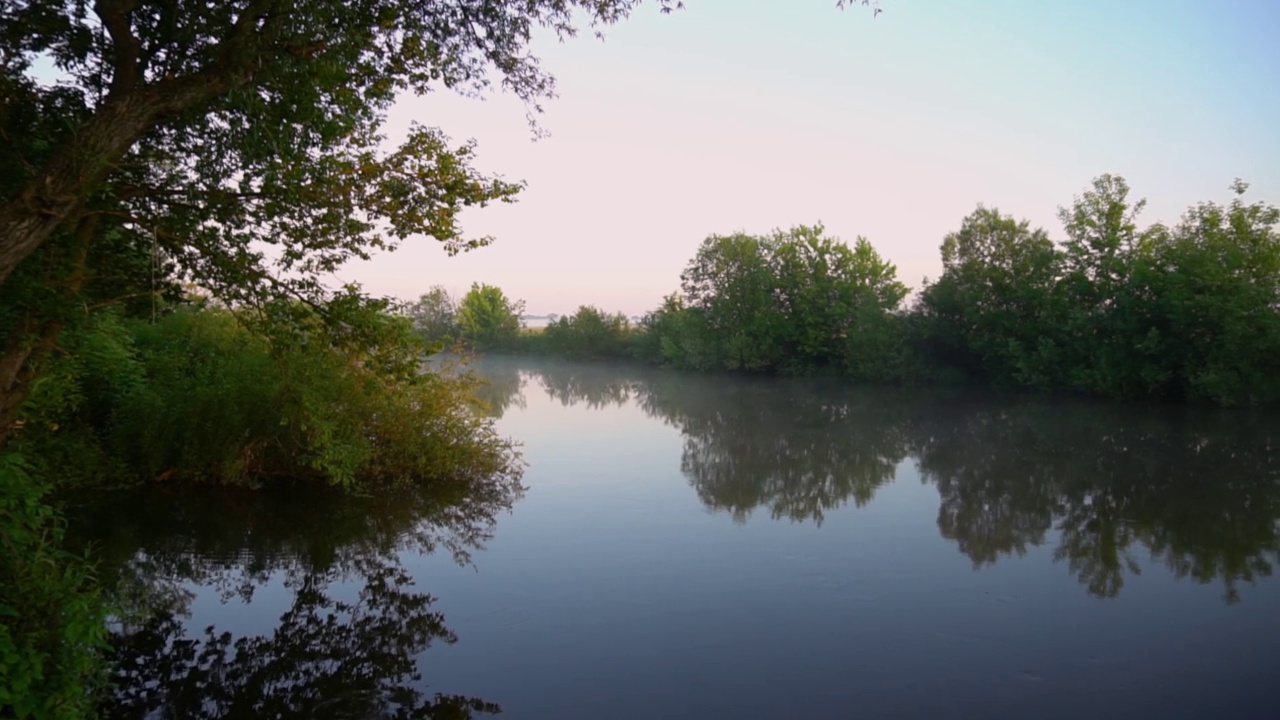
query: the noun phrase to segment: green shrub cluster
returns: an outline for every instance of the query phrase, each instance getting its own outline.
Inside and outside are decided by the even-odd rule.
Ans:
[[[584,360],[615,359],[629,357],[632,353],[631,344],[634,333],[626,316],[620,313],[609,314],[594,306],[581,306],[573,315],[556,318],[539,331],[535,330],[522,334],[517,350]]]
[[[102,653],[106,643],[105,609],[87,559],[63,550],[63,522],[46,497],[47,491],[22,455],[11,451],[0,454],[0,717],[72,720],[89,715],[106,678],[106,666]]]
[[[499,287],[474,282],[472,287],[460,300],[456,300],[442,286],[434,286],[405,308],[405,314],[410,321],[415,334],[433,349],[438,350],[462,346],[481,351],[505,351],[517,349],[521,342],[523,301],[509,299]]]
[[[881,258],[867,240],[859,237],[852,247],[826,235],[823,226],[801,226],[763,236],[741,234],[708,237],[681,276],[681,293],[667,297],[662,306],[642,320],[641,331],[652,337],[636,343],[647,360],[696,370],[736,370],[790,374],[821,372],[841,373],[860,380],[891,380],[900,364],[901,339],[892,315],[909,290],[896,279],[896,268]]]
[[[280,304],[247,315],[216,308],[181,307],[151,323],[103,314],[65,339],[70,352],[52,367],[29,402],[24,432],[15,442],[69,473],[61,482],[205,481],[256,485],[274,478],[316,480],[353,489],[380,482],[422,482],[518,473],[516,452],[473,407],[472,380],[422,372],[422,346],[405,320],[370,308],[330,308],[323,317],[305,306]]]

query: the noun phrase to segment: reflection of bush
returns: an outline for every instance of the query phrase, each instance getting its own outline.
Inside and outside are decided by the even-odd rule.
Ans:
[[[685,439],[680,467],[706,507],[725,510],[740,522],[761,506],[774,518],[821,522],[825,512],[848,503],[867,504],[905,458],[915,457],[924,479],[935,484],[940,496],[938,527],[977,567],[1020,554],[1056,535],[1055,555],[1092,594],[1108,597],[1119,594],[1127,574],[1140,572],[1138,548],[1143,547],[1180,577],[1224,584],[1227,601],[1236,600],[1240,583],[1268,575],[1280,560],[1280,454],[1274,451],[1280,418],[1273,415],[1223,414],[1185,408],[1148,408],[1091,403],[950,396],[775,379],[698,375],[548,362],[523,364],[550,396],[564,403],[599,407],[635,401],[644,411],[680,429]]]
[[[473,699],[421,695],[414,659],[434,641],[454,641],[428,595],[411,591],[412,579],[396,559],[402,551],[429,552],[443,548],[461,563],[490,537],[496,513],[510,508],[523,490],[518,484],[479,483],[437,487],[430,492],[408,485],[365,496],[312,488],[281,488],[260,492],[187,489],[168,496],[153,491],[120,493],[96,504],[94,516],[72,524],[86,532],[79,540],[97,547],[109,585],[117,588],[117,604],[142,599],[118,619],[114,636],[117,695],[114,716],[139,717],[161,708],[170,717],[470,717],[470,712],[497,708]],[[294,594],[294,604],[271,636],[237,638],[210,630],[202,638],[190,638],[178,618],[187,612],[190,584],[204,585],[251,603],[255,589],[278,577]],[[345,602],[331,598],[330,589],[348,583],[361,587],[357,601]]]
[[[522,377],[517,369],[509,363],[488,361],[481,382],[473,392],[482,403],[488,415],[499,419],[511,408],[523,409],[525,405]]]

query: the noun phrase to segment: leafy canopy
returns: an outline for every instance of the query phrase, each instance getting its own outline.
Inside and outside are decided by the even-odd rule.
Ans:
[[[237,0],[180,4],[167,0],[12,0],[0,7],[0,124],[5,140],[3,196],[0,212],[0,283],[42,244],[89,212],[108,210],[123,223],[152,229],[187,271],[230,292],[266,281],[268,264],[250,242],[272,244],[288,289],[313,289],[313,275],[421,232],[455,251],[484,244],[489,238],[464,239],[456,222],[460,208],[511,199],[521,187],[471,169],[472,144],[454,145],[438,130],[416,124],[397,147],[388,150],[382,130],[388,108],[402,93],[423,94],[444,88],[477,95],[498,86],[524,100],[534,113],[556,86],[529,48],[534,31],[543,28],[564,39],[584,26],[597,31],[634,13],[641,0],[443,0]],[[678,0],[655,0],[662,13],[682,6]],[[56,81],[39,69],[50,62],[57,71]]]
[[[521,327],[520,316],[524,308],[523,301],[510,301],[499,287],[475,282],[459,304],[457,314],[457,325],[463,338],[482,350],[497,349],[510,345],[515,339]]]

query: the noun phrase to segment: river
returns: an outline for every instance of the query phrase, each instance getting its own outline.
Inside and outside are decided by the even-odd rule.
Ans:
[[[447,490],[355,499],[328,492],[147,491],[112,494],[79,509],[76,523],[104,559],[104,574],[156,612],[118,621],[121,666],[120,717],[481,717],[500,708],[503,718],[1234,718],[1280,718],[1280,585],[1271,574],[1280,560],[1280,420],[1274,413],[850,387],[827,381],[700,376],[640,368],[495,358],[478,362],[498,428],[523,444],[526,489],[460,493]]]

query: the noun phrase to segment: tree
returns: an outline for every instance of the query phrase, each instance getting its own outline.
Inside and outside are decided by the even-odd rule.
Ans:
[[[1138,227],[1137,218],[1146,205],[1145,199],[1130,202],[1130,187],[1122,177],[1106,174],[1094,179],[1090,188],[1058,212],[1068,235],[1063,245],[1063,275],[1059,286],[1067,312],[1062,325],[1067,336],[1063,344],[1074,352],[1068,362],[1072,369],[1069,384],[1079,390],[1121,397],[1159,394],[1169,378],[1164,365],[1166,347],[1155,318],[1151,283],[1159,280],[1152,276],[1151,251],[1163,232],[1158,226],[1144,231]]]
[[[408,307],[408,314],[413,324],[414,330],[427,341],[433,343],[443,342],[456,337],[458,332],[457,321],[458,308],[456,303],[445,288],[437,285],[433,287]]]
[[[695,367],[769,371],[802,372],[821,367],[857,367],[855,374],[864,378],[875,361],[864,353],[870,346],[857,347],[863,330],[879,325],[907,294],[907,288],[896,280],[896,267],[882,259],[866,239],[860,237],[852,248],[827,234],[821,224],[774,231],[765,237],[740,233],[707,237],[681,276],[683,297],[667,302],[662,310],[648,319],[644,327],[661,330],[682,347],[673,348],[668,340],[660,344],[664,358]],[[849,350],[860,356],[850,364]]]
[[[777,241],[773,238],[736,233],[728,236],[713,235],[704,240],[697,253],[681,275],[681,284],[688,313],[699,316],[721,368],[733,370],[772,370],[782,361],[784,350],[779,342],[784,319],[774,299],[775,280],[772,264]]]
[[[457,322],[462,337],[482,350],[499,349],[510,346],[520,331],[521,323],[519,317],[524,308],[524,301],[510,301],[499,287],[474,282],[472,287],[459,304]]]
[[[946,353],[952,360],[998,384],[1042,386],[1050,382],[1053,342],[1055,334],[1052,300],[1058,272],[1059,256],[1046,232],[993,209],[980,206],[962,221],[960,229],[947,235],[940,249],[944,271],[937,283],[927,286],[922,295],[922,309],[932,322],[935,335],[946,347]]]
[[[1151,234],[1162,241],[1152,245],[1151,256],[1154,315],[1168,347],[1177,351],[1161,353],[1180,395],[1226,403],[1273,401],[1280,397],[1280,208],[1264,203],[1244,203],[1247,184],[1237,180],[1231,188],[1237,197],[1227,206],[1204,202],[1190,209],[1172,230]]]
[[[841,358],[847,346],[859,344],[863,330],[878,317],[894,310],[907,293],[907,288],[896,280],[896,267],[882,259],[867,239],[858,237],[853,247],[826,235],[824,226],[797,226],[785,232],[775,231],[774,271],[776,278],[776,295],[784,313],[789,358],[803,368],[827,365]]]

